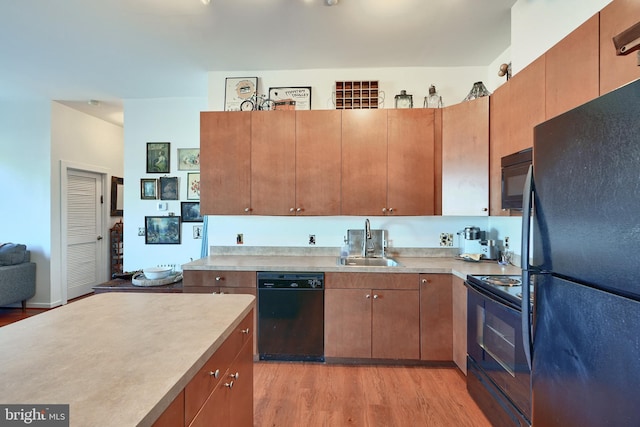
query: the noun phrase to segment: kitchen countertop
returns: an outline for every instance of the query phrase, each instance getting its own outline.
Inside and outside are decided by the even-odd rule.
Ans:
[[[214,255],[193,261],[182,266],[183,270],[216,270],[239,271],[289,271],[346,272],[361,273],[365,272],[388,273],[439,273],[452,274],[465,280],[468,274],[477,275],[502,274],[521,275],[521,269],[512,265],[506,266],[498,265],[496,261],[467,262],[453,257],[422,257],[390,256],[399,262],[402,266],[392,267],[350,266],[338,266],[338,256],[259,255],[234,255]]]
[[[91,296],[0,328],[0,403],[5,404],[70,404],[70,426],[149,426],[154,422],[255,305],[252,295],[105,293]]]

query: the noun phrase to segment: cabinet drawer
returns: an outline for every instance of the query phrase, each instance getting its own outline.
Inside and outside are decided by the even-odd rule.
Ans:
[[[325,275],[325,289],[414,289],[419,290],[418,275],[413,273],[333,273],[327,272]]]
[[[209,270],[185,270],[183,273],[183,285],[185,288],[198,286],[203,287],[256,287],[256,272],[252,271],[231,271]]]
[[[198,372],[185,388],[185,425],[189,425],[211,393],[227,373],[229,367],[238,353],[247,342],[252,341],[253,335],[253,329],[254,315],[252,310],[241,322],[234,330],[231,334]]]

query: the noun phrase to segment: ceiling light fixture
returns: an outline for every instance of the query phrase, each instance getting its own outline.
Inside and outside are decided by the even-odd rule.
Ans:
[[[337,5],[338,4],[338,0],[325,0],[326,4],[326,5],[331,6]]]
[[[202,4],[206,5],[210,4],[210,0],[201,0]]]

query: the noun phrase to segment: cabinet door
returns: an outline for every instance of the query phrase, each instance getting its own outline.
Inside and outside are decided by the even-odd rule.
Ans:
[[[371,354],[372,358],[393,359],[409,359],[418,360],[420,356],[420,329],[419,290],[400,290],[374,289],[372,297],[372,325]]]
[[[340,215],[341,185],[341,112],[337,110],[323,110],[321,111],[296,111],[296,135],[295,162],[296,182],[295,187],[296,215]]]
[[[420,274],[420,317],[421,339],[421,359],[432,361],[451,361],[453,357],[452,330],[452,274]]]
[[[595,98],[599,95],[599,14],[596,14],[545,53],[546,63],[546,87],[545,94],[547,119],[554,117],[586,102]]]
[[[511,129],[510,111],[512,107],[510,103],[512,86],[510,82],[506,82],[494,91],[490,98],[490,162],[489,166],[490,182],[490,215],[506,215],[508,212],[502,210],[501,197],[501,160],[508,148],[511,137]]]
[[[371,291],[366,289],[325,289],[325,357],[340,357],[367,358],[371,357]]]
[[[371,110],[342,110],[342,215],[382,215],[387,203],[387,110],[381,109]]]
[[[290,215],[295,206],[295,111],[255,111],[250,113],[252,117],[251,122],[251,205],[253,214],[262,215]]]
[[[251,178],[250,160],[251,156],[251,114],[237,112],[201,112],[201,129],[200,152],[201,166],[200,170],[201,184],[200,206],[202,214],[237,215],[250,212]]]
[[[227,381],[233,381],[233,386],[226,391],[231,395],[228,402],[229,406],[228,425],[231,427],[253,427],[253,353],[251,349],[251,345],[246,343],[231,366],[229,370]]]
[[[489,193],[489,97],[484,97],[461,103],[443,109],[442,116],[442,215],[468,215],[477,216],[488,215]]]
[[[640,21],[640,0],[615,0],[600,11],[600,53],[599,57],[600,81],[600,96],[640,77],[639,54],[634,52],[624,56],[617,56],[615,48],[612,42],[613,37]]]
[[[172,427],[183,426],[185,423],[184,412],[184,408],[185,400],[184,391],[182,391],[174,400],[169,406],[160,416],[153,424],[152,427]]]
[[[434,109],[396,109],[388,111],[388,139],[387,148],[388,152],[387,185],[387,210],[388,214],[418,216],[434,214],[434,118],[435,114]]]
[[[466,359],[467,351],[467,290],[462,279],[455,276],[452,279],[453,322],[453,355],[454,361],[460,370],[466,375],[467,371],[467,363]]]

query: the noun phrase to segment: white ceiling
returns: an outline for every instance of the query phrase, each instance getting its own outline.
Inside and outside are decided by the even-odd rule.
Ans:
[[[206,96],[208,71],[340,68],[369,68],[411,66],[487,66],[510,45],[510,8],[517,0],[341,0],[336,6],[327,6],[324,0],[212,0],[208,6],[197,0],[0,0],[0,99],[33,95],[61,101],[71,106],[121,125],[122,99]],[[90,99],[100,100],[99,107],[88,105]]]

